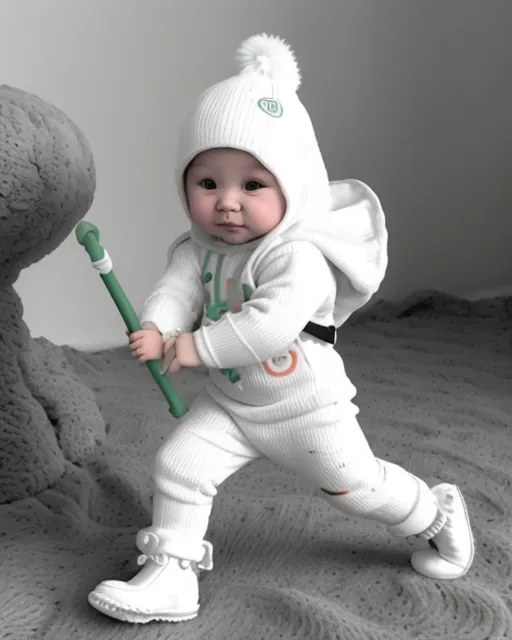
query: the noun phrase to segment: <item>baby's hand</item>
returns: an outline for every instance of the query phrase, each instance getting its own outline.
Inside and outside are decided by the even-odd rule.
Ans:
[[[153,360],[160,360],[163,355],[163,346],[164,342],[162,334],[156,329],[141,329],[141,330],[133,332],[129,337],[130,348],[133,356],[138,358],[139,362],[144,363]]]
[[[196,349],[192,333],[183,333],[177,339],[171,338],[164,344],[164,360],[161,366],[161,372],[165,374],[166,372],[174,373],[178,371],[182,366],[193,367],[202,365],[202,362]]]

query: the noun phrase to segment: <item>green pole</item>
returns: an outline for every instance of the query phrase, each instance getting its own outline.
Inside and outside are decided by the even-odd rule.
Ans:
[[[141,329],[138,317],[111,268],[108,273],[100,272],[100,276],[116,305],[124,321],[129,332],[132,333]],[[161,373],[158,361],[147,361],[147,366],[154,379],[164,395],[169,405],[170,411],[174,417],[180,418],[187,412],[187,408],[183,403],[166,376]],[[100,236],[98,228],[89,222],[82,221],[75,227],[75,232],[78,243],[83,246],[89,255],[92,262],[101,261],[105,256],[105,251],[99,241]]]

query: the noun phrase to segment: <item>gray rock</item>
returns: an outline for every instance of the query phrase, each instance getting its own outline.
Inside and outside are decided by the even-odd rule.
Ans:
[[[94,159],[87,140],[77,126],[60,110],[36,96],[2,84],[0,88],[0,504],[29,497],[51,486],[63,474],[67,460],[73,463],[83,462],[105,435],[105,424],[91,389],[84,384],[67,360],[62,349],[43,338],[33,340],[23,318],[22,302],[12,286],[23,269],[39,261],[58,247],[86,214],[92,203],[96,186]]]

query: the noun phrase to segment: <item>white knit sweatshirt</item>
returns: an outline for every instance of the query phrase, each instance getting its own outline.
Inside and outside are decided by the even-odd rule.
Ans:
[[[193,331],[195,344],[202,361],[209,369],[213,389],[237,404],[253,407],[273,405],[275,416],[286,414],[298,413],[353,396],[355,391],[345,374],[342,360],[330,345],[304,333],[303,329],[309,321],[326,326],[341,326],[352,313],[368,301],[381,283],[387,264],[387,237],[382,209],[376,195],[362,182],[347,180],[330,184],[331,210],[321,215],[309,217],[245,245],[230,245],[205,235],[196,228],[195,233],[182,235],[169,249],[167,269],[147,300],[141,315],[141,323],[153,322],[165,336],[176,330]]]

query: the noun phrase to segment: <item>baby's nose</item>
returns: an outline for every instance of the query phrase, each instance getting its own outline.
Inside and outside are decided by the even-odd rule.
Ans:
[[[236,211],[240,210],[240,201],[236,194],[232,192],[228,192],[220,195],[217,205],[217,209],[223,212],[232,211]]]

